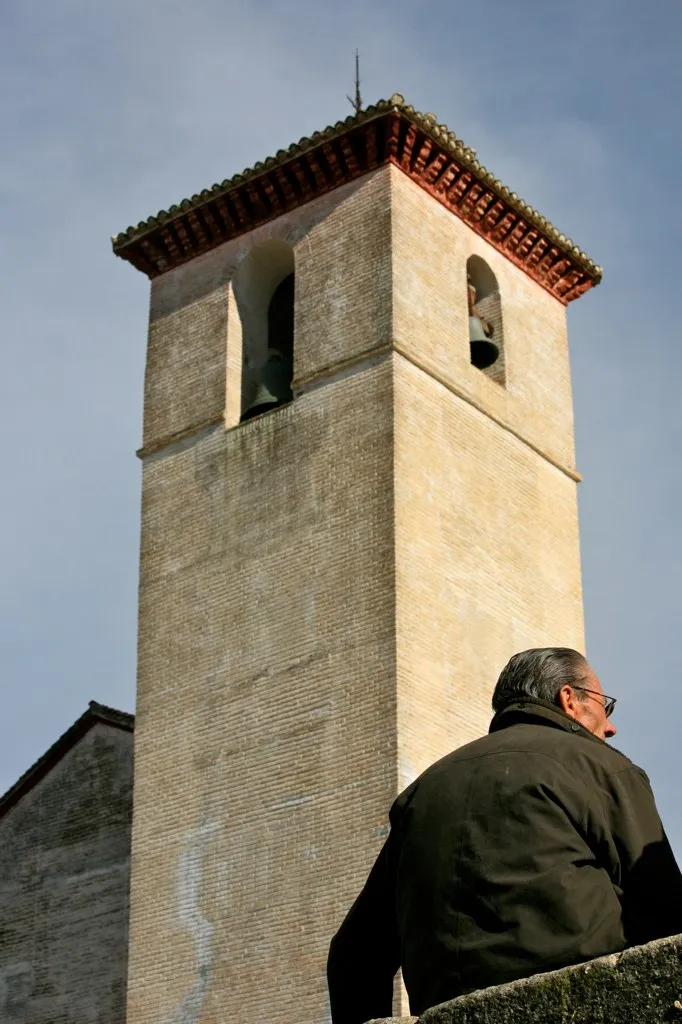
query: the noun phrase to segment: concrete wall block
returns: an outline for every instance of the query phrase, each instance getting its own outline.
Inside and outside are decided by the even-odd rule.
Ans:
[[[629,949],[622,953],[602,958],[580,965],[472,993],[428,1010],[419,1019],[419,1024],[529,1024],[593,1024],[597,1021],[607,1024],[662,1024],[682,1018],[682,936],[676,936]]]

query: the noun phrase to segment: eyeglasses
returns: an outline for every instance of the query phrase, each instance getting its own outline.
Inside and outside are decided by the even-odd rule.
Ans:
[[[610,717],[614,709],[617,699],[600,693],[597,691],[590,690],[580,686],[572,685],[572,689],[579,690],[588,694],[594,695],[597,697],[604,696],[604,702],[603,707],[606,718]]]

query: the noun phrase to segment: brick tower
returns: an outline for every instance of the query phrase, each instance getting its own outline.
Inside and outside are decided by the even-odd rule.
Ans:
[[[152,278],[145,394],[138,674],[128,1024],[321,1024],[328,1019],[325,966],[328,943],[383,841],[390,802],[413,777],[439,756],[487,731],[491,686],[511,653],[533,645],[584,646],[572,415],[565,305],[599,281],[601,271],[589,258],[479,164],[475,155],[431,115],[420,116],[397,94],[115,237],[114,251]],[[471,316],[493,336],[498,356],[491,366],[474,365],[470,343]]]

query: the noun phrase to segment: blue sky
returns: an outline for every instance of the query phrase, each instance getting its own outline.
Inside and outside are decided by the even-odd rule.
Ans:
[[[576,422],[587,651],[607,693],[619,697],[617,745],[648,770],[673,844],[682,859],[682,819],[679,802],[682,655],[680,622],[682,465],[682,346],[678,324],[681,231],[679,118],[682,78],[682,6],[675,0],[646,5],[627,0],[561,5],[539,0],[483,0],[465,5],[422,0],[333,4],[328,0],[238,4],[225,0],[117,0],[116,4],[87,0],[6,0],[0,7],[0,355],[0,424],[4,438],[0,516],[0,662],[3,685],[0,730],[0,792],[9,786],[94,699],[133,711],[140,469],[134,453],[140,442],[148,281],[111,254],[109,236],[348,114],[355,46],[362,52],[362,92],[366,103],[399,91],[419,110],[432,111],[478,152],[480,160],[605,267],[604,283],[569,309]]]

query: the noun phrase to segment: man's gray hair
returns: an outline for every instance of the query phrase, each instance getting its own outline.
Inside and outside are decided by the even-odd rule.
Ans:
[[[588,667],[587,659],[576,650],[565,648],[534,648],[515,654],[510,660],[500,674],[492,699],[493,710],[497,713],[501,711],[509,704],[521,698],[528,697],[540,698],[553,703],[557,702],[558,693],[564,685],[574,685],[584,680]]]

